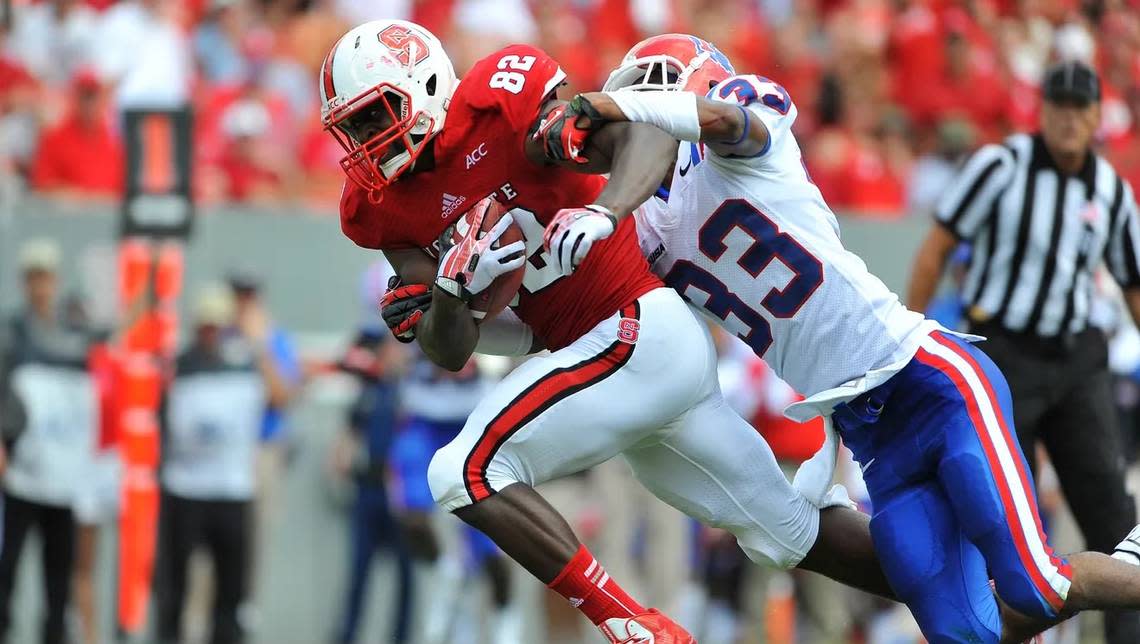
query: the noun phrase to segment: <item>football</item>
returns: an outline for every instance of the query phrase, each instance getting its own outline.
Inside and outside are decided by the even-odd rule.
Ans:
[[[522,283],[526,268],[525,264],[514,271],[501,275],[486,289],[472,298],[468,306],[477,322],[495,317],[512,302]],[[446,232],[444,236],[453,245],[466,234],[476,213],[477,205],[459,218]],[[490,205],[483,219],[481,236],[492,229],[509,210],[497,201],[489,200]],[[495,244],[495,248],[525,239],[522,231],[517,223],[512,223]]]

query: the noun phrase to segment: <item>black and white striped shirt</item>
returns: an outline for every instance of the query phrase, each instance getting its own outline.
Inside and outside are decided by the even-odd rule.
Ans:
[[[976,152],[943,196],[936,210],[936,219],[957,237],[972,243],[973,252],[962,295],[973,322],[995,321],[1008,330],[1050,337],[1080,332],[1088,323],[1093,273],[1103,261],[1121,287],[1140,286],[1140,218],[1131,186],[1120,178],[1108,162],[1092,152],[1078,175],[1066,177],[1058,171],[1040,136],[1020,134],[1009,137],[1003,145],[988,145]]]

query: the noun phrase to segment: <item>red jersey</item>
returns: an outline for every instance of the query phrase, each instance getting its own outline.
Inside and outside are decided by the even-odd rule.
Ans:
[[[110,196],[121,194],[123,187],[123,152],[119,141],[109,125],[103,122],[85,123],[73,114],[54,126],[44,131],[41,135],[31,173],[31,182],[37,189],[76,189],[90,193]]]
[[[541,107],[566,77],[556,62],[538,48],[513,44],[477,62],[460,82],[450,102],[445,125],[433,141],[435,166],[428,171],[406,173],[384,190],[382,203],[370,203],[364,190],[347,181],[340,202],[343,233],[362,247],[384,250],[421,248],[437,257],[437,240],[443,231],[478,201],[490,194],[510,208],[525,237],[529,260],[514,311],[552,351],[566,346],[646,292],[662,285],[641,255],[632,217],[626,218],[610,237],[593,245],[589,255],[571,276],[560,276],[542,245],[543,231],[559,209],[592,203],[606,183],[602,177],[582,174],[552,166],[539,166],[528,160],[523,147]]]

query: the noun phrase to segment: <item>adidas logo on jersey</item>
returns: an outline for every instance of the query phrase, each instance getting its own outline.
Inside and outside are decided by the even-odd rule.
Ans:
[[[442,217],[446,218],[453,214],[458,207],[466,201],[466,197],[453,195],[445,192],[442,199]]]

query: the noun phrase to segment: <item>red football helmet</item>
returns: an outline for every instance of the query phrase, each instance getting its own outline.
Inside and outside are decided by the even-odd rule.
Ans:
[[[671,90],[690,91],[704,96],[714,84],[736,74],[728,58],[712,44],[695,36],[684,34],[663,34],[643,40],[630,49],[620,64],[610,75],[603,87],[603,91],[630,90]]]

